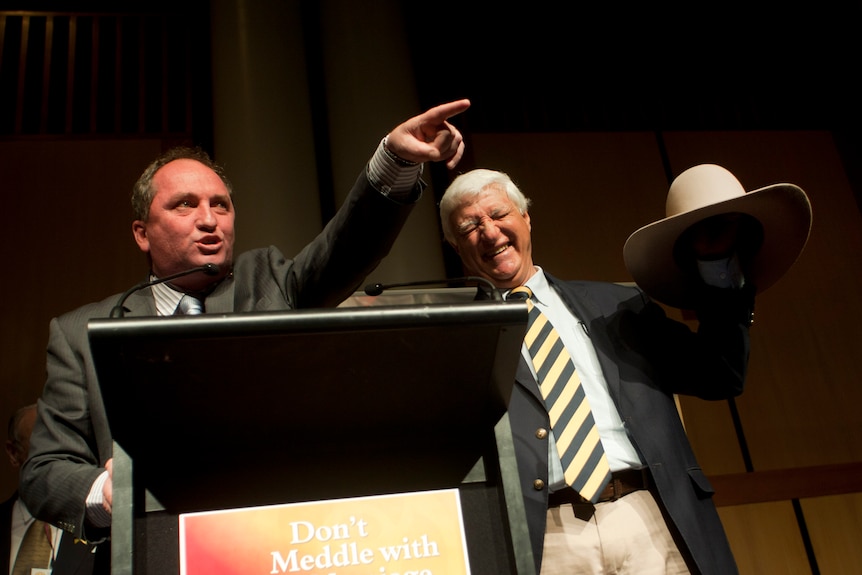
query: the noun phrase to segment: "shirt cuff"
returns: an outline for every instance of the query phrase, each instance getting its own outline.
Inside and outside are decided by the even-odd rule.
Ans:
[[[384,195],[396,200],[405,200],[412,199],[412,192],[422,173],[423,164],[411,162],[400,158],[386,149],[386,139],[384,136],[368,164],[367,173],[372,185]]]
[[[98,477],[91,487],[86,500],[86,516],[89,523],[95,527],[102,528],[110,526],[112,517],[110,512],[104,509],[104,495],[103,488],[105,483],[108,479],[108,471],[104,470]]]

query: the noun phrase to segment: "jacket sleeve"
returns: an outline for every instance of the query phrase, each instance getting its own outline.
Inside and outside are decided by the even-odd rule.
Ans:
[[[422,182],[417,184],[409,200],[405,202],[393,200],[374,188],[363,171],[344,203],[318,236],[297,255],[285,280],[288,297],[300,308],[336,306],[353,293],[367,276],[389,252],[422,191]]]
[[[662,308],[653,302],[647,302],[641,314],[643,332],[640,339],[660,376],[657,380],[671,393],[691,395],[710,400],[726,399],[740,395],[744,387],[750,351],[750,339],[749,330],[754,298],[751,290],[733,290],[709,288],[705,291],[695,312],[698,319],[697,331],[693,331],[686,325],[666,317]]]
[[[100,391],[96,382],[86,334],[86,311],[78,310],[63,317],[51,320],[47,353],[47,378],[43,393],[38,402],[38,417],[31,437],[29,458],[21,470],[21,496],[27,506],[35,516],[67,531],[77,538],[98,539],[107,535],[107,529],[85,531],[85,500],[92,485],[102,471],[106,459],[110,457],[112,445],[105,420]]]

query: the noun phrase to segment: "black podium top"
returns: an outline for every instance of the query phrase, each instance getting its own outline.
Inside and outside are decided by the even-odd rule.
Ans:
[[[486,302],[389,306],[196,316],[102,319],[89,322],[90,343],[113,436],[134,461],[136,474],[163,504],[188,510],[404,491],[457,485],[484,450],[493,427],[506,410],[527,319],[525,303]]]

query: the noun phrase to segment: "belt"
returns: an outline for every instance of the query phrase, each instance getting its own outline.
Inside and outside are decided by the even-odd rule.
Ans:
[[[651,484],[650,472],[648,468],[630,469],[612,473],[612,478],[600,495],[597,503],[616,500],[635,491],[649,489]],[[563,504],[584,504],[590,502],[579,495],[579,493],[570,487],[562,489],[549,494],[548,503],[549,508],[558,507]]]

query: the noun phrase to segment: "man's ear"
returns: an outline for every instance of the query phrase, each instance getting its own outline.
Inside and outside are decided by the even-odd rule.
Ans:
[[[532,231],[531,227],[531,223],[530,216],[528,211],[523,212],[523,216],[530,232]]]
[[[14,442],[11,440],[7,440],[5,443],[5,450],[9,458],[10,464],[13,468],[19,468],[23,462],[19,461],[17,455],[17,451],[15,448]]]
[[[132,224],[132,229],[134,238],[140,250],[146,253],[149,253],[149,242],[147,234],[146,223],[140,220],[135,220]]]

